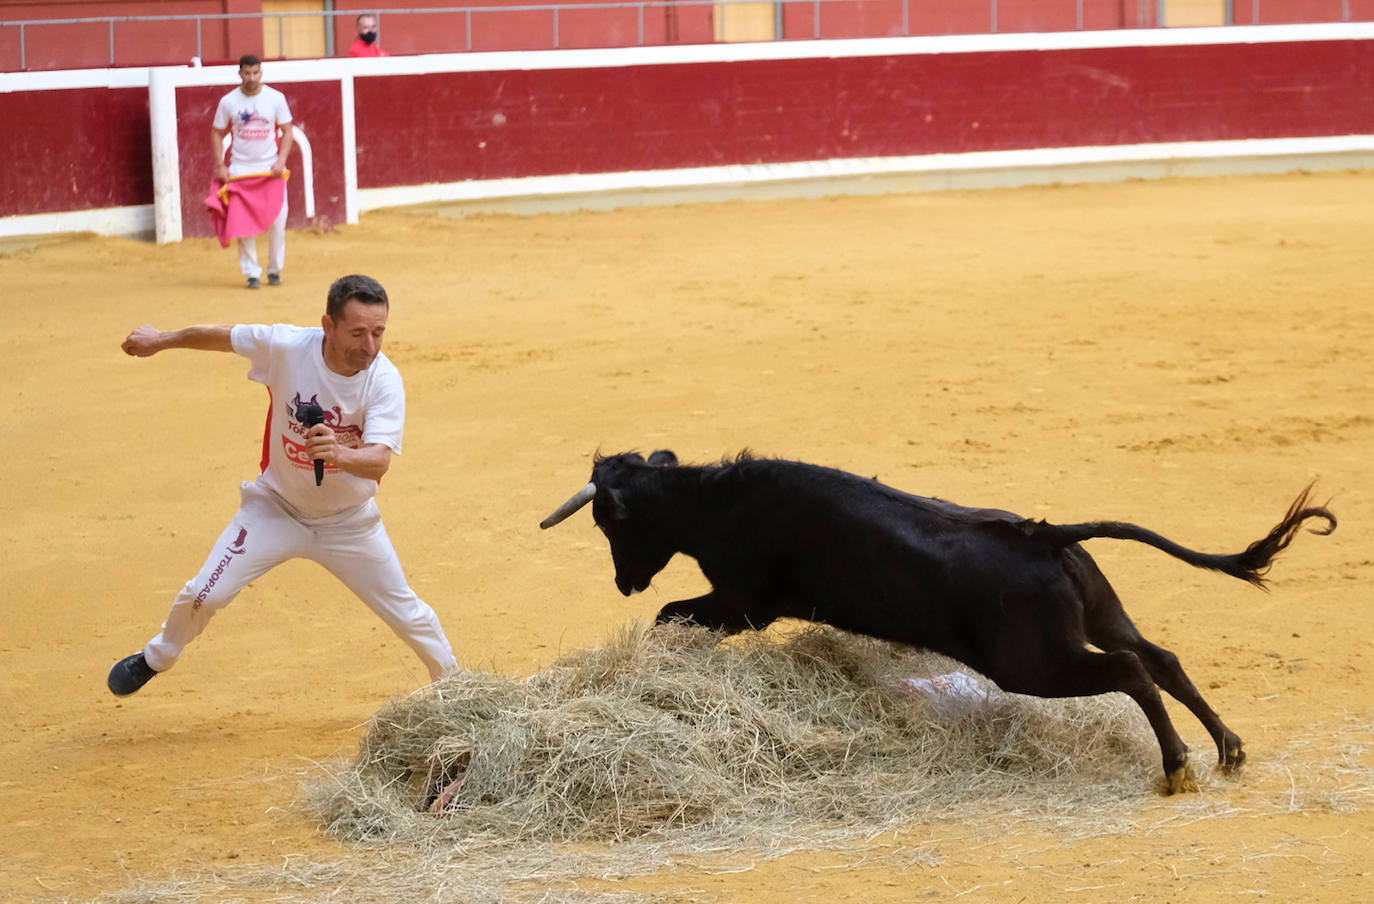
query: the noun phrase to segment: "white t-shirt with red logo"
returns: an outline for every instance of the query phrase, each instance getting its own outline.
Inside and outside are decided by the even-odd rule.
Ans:
[[[251,97],[245,95],[240,87],[225,95],[219,103],[212,125],[217,130],[228,129],[232,135],[229,171],[234,176],[266,172],[270,170],[278,154],[277,128],[293,122],[286,99],[282,93],[266,85],[261,85],[257,94]]]
[[[405,417],[405,391],[398,369],[381,353],[367,369],[348,377],[330,370],[323,359],[323,329],[284,325],[239,325],[231,330],[233,350],[251,360],[248,379],[267,385],[271,406],[265,429],[259,484],[273,491],[304,517],[317,518],[336,514],[368,502],[378,491],[378,481],[354,476],[328,465],[322,484],[316,487],[313,462],[306,452],[304,434],[308,428],[297,418],[298,407],[313,400],[325,411],[324,423],[334,431],[342,445],[354,448],[369,444],[383,444],[400,455]]]

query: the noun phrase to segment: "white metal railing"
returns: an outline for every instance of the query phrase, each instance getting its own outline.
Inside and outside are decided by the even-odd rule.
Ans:
[[[97,24],[106,26],[108,36],[108,64],[118,65],[115,32],[117,23],[185,22],[194,24],[194,47],[166,61],[170,63],[184,62],[191,57],[204,58],[205,23],[225,23],[236,20],[276,20],[279,48],[285,48],[285,21],[292,18],[318,18],[331,21],[339,16],[356,17],[358,10],[323,10],[318,11],[229,14],[197,14],[154,16],[120,16],[0,21],[0,37],[9,29],[17,29],[21,71],[28,68],[28,31],[36,27],[54,27]],[[637,45],[645,44],[645,10],[745,4],[756,5],[756,0],[608,0],[604,2],[574,3],[548,3],[508,6],[473,6],[378,10],[379,23],[386,17],[410,15],[450,15],[462,17],[465,35],[463,47],[434,48],[425,52],[473,50],[473,14],[490,14],[544,12],[550,14],[553,32],[552,50],[561,48],[560,14],[596,10],[634,10],[637,18]],[[780,21],[784,6],[812,8],[812,38],[821,37],[821,5],[836,3],[870,3],[874,0],[774,0],[775,18]],[[909,34],[909,0],[894,0],[900,7],[901,35]],[[988,0],[988,31],[997,32],[998,0]],[[1077,11],[1078,28],[1082,28],[1084,0],[1073,0]],[[1139,0],[1140,4],[1155,3],[1162,7],[1165,0]],[[326,32],[331,44],[334,31],[332,27]]]

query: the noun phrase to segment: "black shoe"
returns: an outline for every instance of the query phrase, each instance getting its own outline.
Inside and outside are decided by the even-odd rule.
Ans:
[[[246,284],[246,288],[251,289],[256,289],[261,286],[260,279],[256,277],[249,277]]]
[[[109,674],[107,682],[110,691],[117,696],[127,696],[136,692],[159,673],[148,666],[143,653],[139,652],[125,658],[114,665]]]
[[[271,286],[280,286],[282,283],[282,279],[280,273],[268,273],[267,278],[268,284]]]

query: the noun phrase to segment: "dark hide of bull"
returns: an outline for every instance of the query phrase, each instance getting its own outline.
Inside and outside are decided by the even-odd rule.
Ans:
[[[963,662],[1011,692],[1047,697],[1090,696],[1117,690],[1130,695],[1143,710],[1159,740],[1169,791],[1196,789],[1185,745],[1170,722],[1156,685],[1183,703],[1213,735],[1223,769],[1236,770],[1246,758],[1241,741],[1208,706],[1173,654],[1146,640],[1131,622],[1114,590],[1080,542],[1097,537],[1143,542],[1197,567],[1217,570],[1261,586],[1268,566],[1309,518],[1325,519],[1324,534],[1335,530],[1336,518],[1323,506],[1308,506],[1310,486],[1268,534],[1237,555],[1211,555],[1195,552],[1135,525],[1119,522],[1054,525],[999,510],[968,508],[937,499],[920,497],[841,471],[795,462],[741,458],[712,467],[680,467],[673,453],[661,450],[647,460],[635,453],[598,458],[589,486],[543,523],[550,527],[590,500],[595,522],[610,541],[617,587],[626,595],[645,589],[676,552],[694,557],[713,588],[705,596],[669,603],[657,615],[658,622],[680,619],[727,632],[763,628],[780,617],[798,618],[934,651]]]

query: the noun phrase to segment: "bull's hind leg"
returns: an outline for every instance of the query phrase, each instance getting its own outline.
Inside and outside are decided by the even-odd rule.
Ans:
[[[1206,728],[1217,746],[1219,764],[1225,771],[1234,771],[1241,767],[1246,758],[1241,738],[1226,726],[1202,696],[1184,670],[1175,654],[1148,641],[1127,621],[1130,631],[1119,630],[1089,633],[1090,641],[1105,650],[1129,650],[1137,655],[1157,685],[1186,706]]]
[[[1126,613],[1117,595],[1095,564],[1089,559],[1080,575],[1083,579],[1085,631],[1090,642],[1106,651],[1130,651],[1139,658],[1155,684],[1186,706],[1206,728],[1217,746],[1219,765],[1226,771],[1238,770],[1246,758],[1241,739],[1225,725],[1217,714],[1207,703],[1183,669],[1176,655],[1144,638]]]
[[[988,674],[1003,690],[1048,698],[1094,696],[1114,691],[1126,693],[1139,705],[1156,735],[1161,750],[1167,794],[1198,790],[1195,778],[1188,761],[1187,747],[1173,726],[1155,684],[1139,658],[1129,651],[1099,653],[1083,649],[1055,651],[1050,660],[1054,663],[1053,671],[1017,673],[995,670]]]

